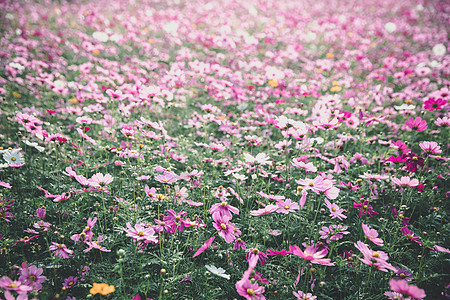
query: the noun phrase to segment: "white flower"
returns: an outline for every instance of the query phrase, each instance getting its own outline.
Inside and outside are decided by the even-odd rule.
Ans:
[[[226,271],[224,269],[215,267],[214,265],[205,265],[205,266],[208,270],[209,271],[214,274],[220,277],[224,278],[228,280],[230,279],[230,275],[225,274]]]
[[[235,179],[243,181],[247,179],[247,176],[239,174],[233,173],[232,175]]]
[[[396,24],[392,23],[393,22],[389,22],[385,24],[385,30],[389,33],[393,33],[397,28]]]
[[[109,38],[108,34],[107,34],[103,32],[97,31],[92,34],[93,38],[99,41],[104,43],[108,41],[109,39]]]
[[[21,153],[20,154],[20,149],[11,149],[13,150],[9,150],[2,154],[5,161],[7,161],[8,164],[22,164],[24,163],[24,159]]]
[[[27,145],[31,147],[33,147],[39,151],[39,152],[43,152],[45,149],[44,147],[40,146],[35,142],[31,142],[27,140],[23,140],[23,142]]]
[[[446,49],[445,45],[441,44],[439,44],[435,45],[432,49],[432,51],[435,55],[439,56],[443,56],[442,55],[446,54]]]
[[[411,110],[415,109],[416,106],[412,105],[410,105],[403,103],[405,104],[403,104],[400,106],[394,106],[395,109],[400,111],[401,110]]]
[[[267,154],[261,153],[257,154],[256,157],[254,157],[250,154],[248,153],[244,153],[244,156],[247,163],[251,163],[263,165],[272,165],[272,161],[271,163],[270,158]]]

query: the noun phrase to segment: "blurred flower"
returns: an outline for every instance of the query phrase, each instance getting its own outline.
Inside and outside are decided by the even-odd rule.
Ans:
[[[215,267],[214,265],[205,265],[205,266],[208,270],[209,271],[213,274],[226,279],[228,280],[230,279],[230,275],[225,274],[226,271],[224,269]]]

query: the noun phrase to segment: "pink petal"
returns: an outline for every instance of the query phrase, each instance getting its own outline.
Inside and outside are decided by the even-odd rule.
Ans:
[[[209,239],[197,250],[193,256],[194,257],[198,256],[199,255],[203,252],[211,245],[215,238],[215,236],[214,236]]]

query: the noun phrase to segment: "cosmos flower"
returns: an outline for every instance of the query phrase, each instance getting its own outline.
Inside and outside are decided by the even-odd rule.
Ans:
[[[430,111],[430,112],[434,110],[440,110],[446,105],[447,101],[447,100],[442,99],[428,98],[424,103],[424,109],[426,109]]]
[[[416,117],[415,119],[412,117],[411,117],[404,123],[413,131],[415,131],[420,132],[425,130],[428,128],[427,123],[426,121],[421,119],[420,117]]]
[[[305,260],[315,264],[318,264],[330,266],[334,266],[334,263],[331,263],[331,259],[325,258],[324,258],[328,253],[328,249],[324,248],[320,250],[317,247],[313,246],[307,246],[304,252],[298,246],[294,245],[290,245],[290,247],[289,252],[304,259]]]
[[[215,275],[223,278],[228,280],[230,279],[230,275],[225,274],[226,271],[224,269],[215,267],[214,265],[205,265],[206,269],[210,272]]]
[[[402,295],[411,297],[411,299],[422,299],[426,297],[425,290],[421,289],[414,285],[408,285],[408,282],[405,280],[399,280],[391,279],[389,283],[390,288],[392,291],[400,293]]]
[[[375,244],[381,246],[384,244],[382,239],[378,238],[378,233],[375,229],[371,229],[371,228],[364,224],[362,224],[363,231],[367,238]]]
[[[325,203],[327,207],[330,211],[330,217],[335,218],[337,218],[341,220],[346,218],[348,217],[343,214],[344,210],[344,209],[339,208],[335,203],[331,203],[326,197],[325,199]]]
[[[201,254],[202,253],[211,245],[215,238],[215,236],[214,236],[210,238],[195,252],[196,253],[192,256],[195,257]]]
[[[419,145],[422,150],[429,154],[438,154],[442,153],[442,151],[437,143],[438,142],[431,141],[433,142],[425,141],[419,144]]]
[[[275,211],[278,213],[289,214],[289,213],[299,209],[299,204],[295,202],[294,201],[293,203],[291,199],[287,199],[285,200],[281,200],[277,202],[278,209]]]
[[[52,241],[52,245],[48,248],[50,249],[48,250],[55,251],[55,256],[58,256],[64,258],[71,258],[73,253],[73,250],[68,249],[65,244],[60,244],[53,242]]]

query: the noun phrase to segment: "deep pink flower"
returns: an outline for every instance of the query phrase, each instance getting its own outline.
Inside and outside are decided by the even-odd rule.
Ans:
[[[424,103],[424,109],[426,109],[430,111],[436,110],[440,110],[444,107],[447,102],[448,101],[440,98],[438,99],[432,98],[428,98]]]
[[[301,257],[305,260],[312,262],[310,263],[325,265],[330,266],[334,266],[334,263],[331,263],[331,259],[329,259],[323,258],[328,254],[328,250],[325,248],[318,250],[318,248],[314,246],[307,246],[304,252],[298,246],[294,245],[290,245],[290,247],[289,251],[293,254],[297,256]]]
[[[370,205],[368,200],[366,200],[361,203],[355,202],[354,201],[353,206],[354,208],[359,209],[359,217],[361,217],[363,216],[361,215],[368,214],[370,218],[373,218],[372,214],[376,214],[376,215],[380,214],[374,211],[372,206]]]
[[[428,126],[427,127],[427,122],[419,117],[416,117],[414,120],[411,116],[405,123],[412,131],[415,131],[420,132],[426,130]]]
[[[75,277],[71,276],[67,278],[64,281],[63,286],[68,289],[68,288],[72,288],[76,283],[78,279],[78,277]]]
[[[215,214],[217,213],[222,215],[223,216],[228,216],[231,220],[232,216],[232,213],[239,215],[239,210],[235,207],[230,205],[225,201],[220,202],[222,203],[217,203],[211,206],[210,212],[211,214]]]
[[[267,255],[263,252],[256,248],[252,248],[247,252],[246,257],[247,261],[250,262],[254,257],[254,256],[258,257],[258,259],[261,263],[261,265],[264,265],[266,263]]]
[[[230,218],[226,216],[222,216],[219,214],[213,214],[213,217],[212,215],[214,221],[213,226],[217,229],[220,236],[224,239],[226,243],[230,243],[235,240],[236,236],[235,235],[235,227],[233,223],[229,222]]]
[[[422,245],[423,244],[419,241],[420,237],[414,234],[414,232],[407,228],[409,227],[405,226],[401,229],[402,234],[420,245]]]
[[[405,280],[399,280],[391,279],[389,283],[391,291],[397,292],[405,296],[407,295],[411,297],[413,299],[422,299],[426,297],[425,291],[413,285],[408,285],[408,282]]]
[[[287,255],[293,253],[289,251],[285,249],[284,249],[280,251],[272,250],[270,248],[267,250],[267,254],[268,256],[279,255]]]
[[[211,245],[215,238],[215,236],[214,236],[209,239],[197,250],[193,256],[194,257],[195,257],[201,254],[202,253]]]
[[[233,249],[238,250],[243,249],[245,250],[247,246],[247,245],[241,238],[237,238],[235,241],[235,243],[233,247]]]

